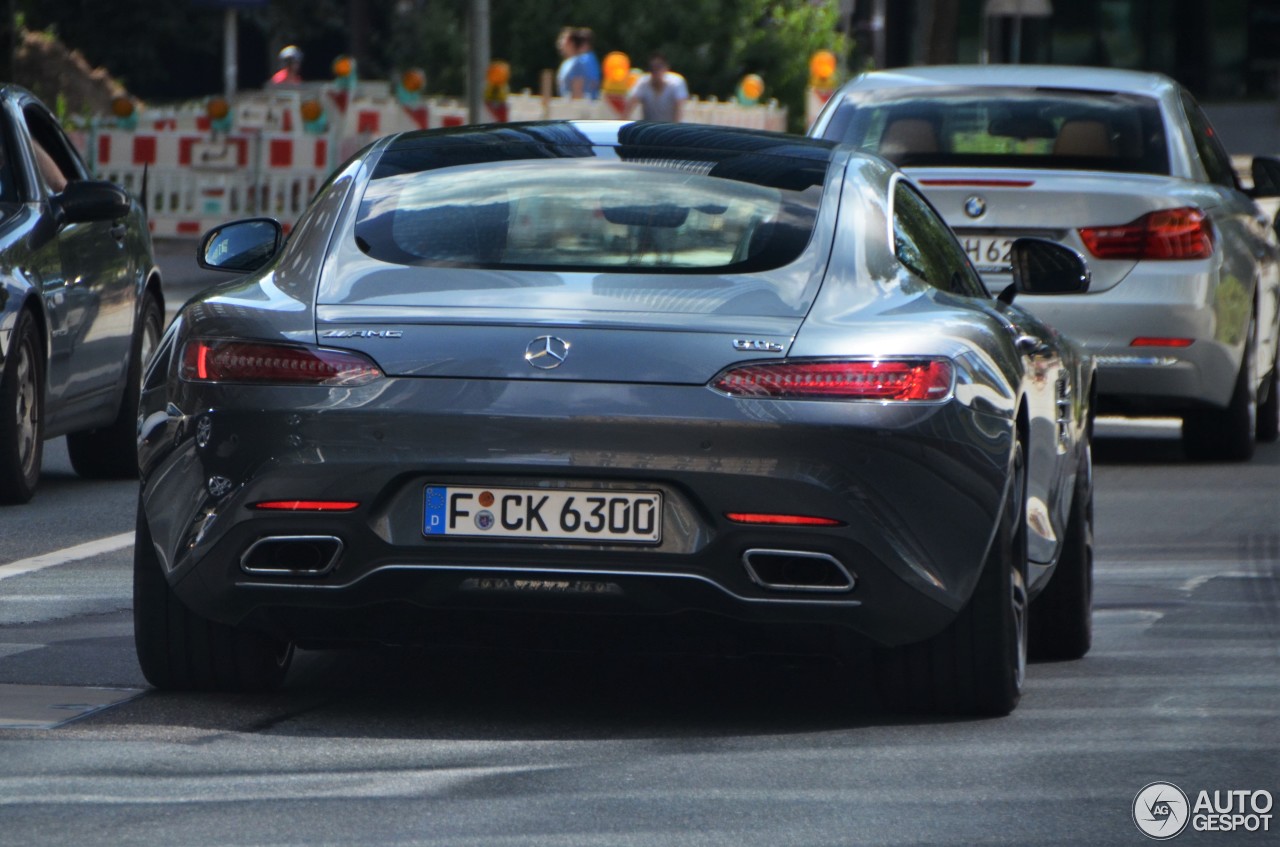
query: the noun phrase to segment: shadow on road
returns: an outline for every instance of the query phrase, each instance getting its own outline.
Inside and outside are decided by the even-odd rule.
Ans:
[[[481,649],[372,648],[365,650],[299,652],[285,688],[268,696],[154,692],[76,725],[97,734],[114,726],[149,726],[201,736],[231,732],[265,732],[293,737],[390,739],[513,740],[702,739],[823,732],[865,727],[957,722],[963,720],[886,714],[876,703],[870,674],[822,656],[715,656],[643,654],[608,651],[563,652]]]

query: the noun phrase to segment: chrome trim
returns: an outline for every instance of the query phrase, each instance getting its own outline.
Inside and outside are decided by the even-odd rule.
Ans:
[[[1095,355],[1094,359],[1097,365],[1111,367],[1115,366],[1128,367],[1148,367],[1152,366],[1165,367],[1175,365],[1180,362],[1179,358],[1168,356],[1147,356],[1106,354],[1108,355]]]
[[[829,554],[805,551],[757,548],[752,548],[742,553],[742,562],[753,582],[768,590],[800,592],[843,593],[852,591],[856,583],[854,576],[847,570],[839,560]],[[751,558],[753,556],[779,556],[823,560],[833,565],[848,583],[843,586],[830,586],[796,585],[768,582],[761,578],[751,563]]]
[[[670,578],[691,580],[711,586],[741,602],[761,604],[793,604],[856,607],[862,605],[861,601],[848,599],[834,600],[807,598],[758,598],[744,596],[703,575],[665,571],[579,570],[562,568],[536,568],[512,566],[486,566],[419,564],[396,564],[379,567],[360,575],[355,579],[343,584],[236,582],[236,588],[337,590],[350,588],[370,576],[387,571],[423,571],[490,572],[546,575],[551,574],[576,576],[582,578]]]
[[[322,576],[333,570],[344,549],[343,541],[336,536],[320,535],[274,535],[260,538],[250,545],[240,557],[240,569],[246,573],[260,575],[295,575]],[[323,568],[312,570],[303,570],[280,568],[249,567],[247,561],[255,549],[266,543],[291,543],[293,542],[314,542],[331,543],[335,545],[334,552]]]

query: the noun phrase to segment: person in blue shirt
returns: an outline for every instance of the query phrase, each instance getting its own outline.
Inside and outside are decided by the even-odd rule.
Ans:
[[[562,35],[561,53],[564,58],[557,73],[558,93],[562,96],[577,98],[598,99],[602,78],[601,66],[593,50],[593,32],[589,27],[567,29]]]

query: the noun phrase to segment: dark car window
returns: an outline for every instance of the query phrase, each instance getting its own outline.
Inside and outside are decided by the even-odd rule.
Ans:
[[[949,228],[928,203],[908,182],[900,180],[896,185],[893,196],[893,224],[894,250],[900,262],[918,277],[935,287],[947,292],[966,296],[985,297],[987,293],[981,278],[974,269]]]
[[[1210,181],[1228,188],[1238,188],[1236,176],[1229,157],[1208,120],[1193,98],[1188,93],[1182,92],[1182,99],[1198,155]]]
[[[351,271],[329,275],[317,295],[320,304],[359,304],[465,310],[473,308],[626,314],[797,316],[808,310],[825,270],[831,225],[819,230],[828,184],[836,194],[844,168],[833,168],[839,146],[818,140],[686,124],[671,125],[641,122],[623,124],[513,123],[499,129],[432,131],[397,136],[370,160],[372,171],[360,197],[353,226],[339,248]]]
[[[14,143],[11,137],[12,126],[4,126],[0,132],[0,202],[9,203],[20,201],[20,194],[15,180],[16,176],[15,164],[13,158]]]
[[[780,152],[668,149],[662,147],[567,145],[559,147],[514,143],[487,147],[454,145],[391,148],[384,156],[363,196],[355,231],[358,246],[371,257],[395,264],[496,269],[605,272],[642,271],[649,274],[751,273],[776,268],[796,260],[809,242],[827,171],[827,149],[817,159]]]
[[[851,91],[838,106],[823,135],[883,156],[901,166],[1027,167],[1072,170],[1097,170],[1169,174],[1166,134],[1157,101],[1148,97],[1118,93],[1041,88],[937,87]]]
[[[48,190],[56,193],[62,191],[68,182],[83,179],[85,174],[82,164],[69,141],[53,119],[36,105],[28,105],[23,112],[30,136],[39,175]]]

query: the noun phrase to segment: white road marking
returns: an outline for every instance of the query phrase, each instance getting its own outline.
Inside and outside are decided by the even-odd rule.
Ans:
[[[131,531],[112,536],[98,539],[37,556],[31,557],[0,565],[0,580],[34,572],[58,565],[80,560],[130,547],[134,544],[135,533]]]

